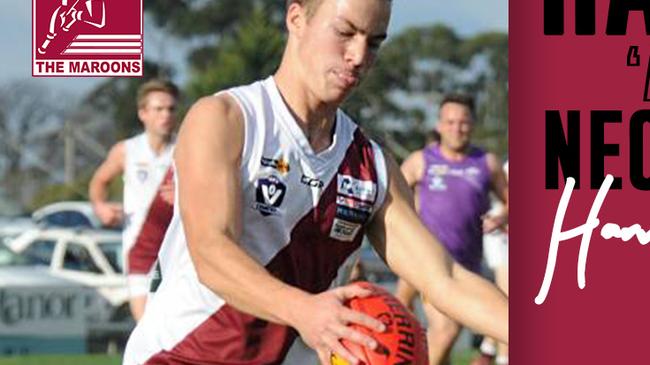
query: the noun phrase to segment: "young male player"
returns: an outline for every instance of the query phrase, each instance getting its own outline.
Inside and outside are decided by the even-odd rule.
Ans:
[[[153,200],[157,197],[168,204],[173,203],[173,182],[170,175],[171,158],[174,142],[173,132],[176,124],[176,110],[178,91],[176,86],[166,81],[153,80],[145,83],[139,88],[137,97],[138,117],[144,126],[144,132],[134,137],[119,142],[112,147],[106,159],[96,171],[90,183],[89,194],[95,212],[104,225],[111,226],[124,222],[123,237],[123,261],[128,280],[131,313],[136,321],[140,319],[144,310],[150,282],[150,272],[153,267],[161,241],[154,242],[146,239],[138,239],[142,234],[142,228]],[[123,205],[107,201],[109,186],[112,180],[123,175],[124,183]]]
[[[334,352],[354,365],[359,360],[342,346],[339,340],[344,338],[371,348],[378,346],[374,339],[346,326],[355,322],[376,331],[385,330],[381,321],[343,306],[346,299],[371,293],[354,285],[327,290],[344,258],[360,245],[364,231],[393,270],[416,286],[440,309],[477,330],[507,341],[507,302],[501,293],[484,280],[454,263],[437,241],[419,221],[398,167],[338,108],[373,63],[380,44],[385,38],[392,5],[389,0],[289,0],[286,23],[289,35],[281,65],[275,75],[250,85],[233,88],[198,101],[187,115],[180,132],[175,157],[178,197],[174,215],[159,255],[163,280],[127,345],[123,364],[280,364],[296,336],[300,335],[307,345],[316,350],[322,364],[328,364]]]
[[[456,261],[469,270],[476,273],[480,272],[482,256],[482,239],[484,230],[490,232],[505,223],[505,215],[495,216],[485,216],[489,206],[489,192],[493,191],[503,201],[507,201],[507,184],[498,159],[495,155],[483,151],[470,143],[474,120],[474,108],[472,99],[462,95],[448,95],[440,103],[437,129],[441,140],[415,152],[404,161],[402,168],[408,186],[415,189],[417,210],[424,225],[439,238],[442,244]],[[447,362],[451,348],[461,329],[461,325],[455,320],[428,301],[424,301],[424,310],[428,320],[429,360],[431,364],[443,364]],[[398,283],[397,296],[403,303],[410,305],[415,292],[406,278]]]

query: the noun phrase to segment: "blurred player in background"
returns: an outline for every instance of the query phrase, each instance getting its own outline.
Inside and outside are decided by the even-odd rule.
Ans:
[[[489,194],[492,190],[500,200],[507,202],[507,184],[498,157],[471,145],[471,137],[475,116],[473,99],[463,95],[446,95],[440,104],[437,128],[440,138],[439,143],[433,143],[409,156],[404,162],[401,169],[407,183],[415,192],[415,203],[421,219],[428,229],[435,234],[454,259],[467,269],[478,274],[481,268],[483,231],[490,232],[505,224],[507,209],[499,216],[485,216],[489,206]],[[429,323],[428,334],[430,364],[446,364],[449,360],[449,353],[461,329],[461,325],[424,299],[423,306]],[[406,305],[411,307],[416,292],[407,279],[399,279],[396,295]]]
[[[484,257],[487,268],[493,272],[496,285],[507,295],[509,294],[508,275],[508,228],[507,225],[498,228],[491,232],[487,232],[484,236]],[[508,346],[497,342],[493,339],[485,337],[482,342],[479,349],[480,353],[478,357],[473,360],[472,365],[489,365],[494,362],[498,365],[508,365]],[[505,208],[501,202],[493,200],[493,206],[487,214],[493,216],[503,216]],[[508,162],[506,161],[503,168],[507,180],[508,178]]]
[[[161,242],[156,243],[147,239],[149,230],[143,232],[142,228],[153,201],[157,197],[168,204],[173,204],[174,189],[170,171],[172,151],[175,142],[173,133],[176,125],[176,110],[178,95],[178,88],[169,81],[152,80],[145,83],[139,88],[137,96],[138,116],[144,127],[144,132],[136,136],[119,142],[112,147],[106,159],[96,171],[90,183],[89,196],[95,212],[105,226],[116,226],[123,222],[123,261],[128,280],[130,299],[130,306],[133,317],[138,321],[142,316],[150,283],[150,274]],[[121,176],[124,182],[123,205],[107,201],[109,186],[114,179]],[[140,234],[146,236],[138,240]]]
[[[387,31],[391,10],[390,0],[288,0],[286,18],[288,38],[282,61],[275,75],[249,85],[235,87],[196,101],[183,122],[174,156],[178,196],[174,213],[159,255],[162,281],[128,342],[123,364],[230,364],[267,365],[281,363],[298,334],[316,352],[322,364],[329,364],[333,353],[355,365],[359,360],[339,342],[342,338],[375,350],[379,344],[370,336],[347,326],[353,323],[381,332],[386,326],[377,319],[345,307],[348,298],[371,295],[370,291],[354,285],[328,290],[341,264],[361,243],[364,232],[391,269],[420,289],[431,303],[455,319],[507,342],[507,300],[492,284],[456,264],[421,223],[411,204],[410,192],[395,162],[367,137],[339,107],[372,65]]]

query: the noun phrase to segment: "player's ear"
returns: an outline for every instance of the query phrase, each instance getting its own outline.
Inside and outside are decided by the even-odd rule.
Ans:
[[[300,3],[296,2],[292,2],[288,7],[285,21],[288,32],[290,35],[294,35],[300,37],[305,27],[306,21],[306,10]]]
[[[146,111],[144,107],[139,107],[137,112],[138,116],[138,118],[144,125],[144,120]]]

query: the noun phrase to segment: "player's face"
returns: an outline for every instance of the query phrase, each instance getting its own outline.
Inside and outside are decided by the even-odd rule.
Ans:
[[[138,114],[140,119],[143,123],[146,131],[163,137],[169,136],[174,130],[176,123],[176,99],[171,95],[165,92],[154,91],[148,94],[145,106],[139,110]]]
[[[471,134],[473,127],[473,120],[470,109],[466,105],[450,102],[443,105],[439,113],[440,117],[438,123],[437,129],[440,135],[440,144],[453,151],[461,152],[470,144]]]
[[[300,35],[299,50],[301,62],[304,66],[305,77],[312,92],[325,102],[341,102],[360,81],[375,60],[379,47],[386,36],[391,10],[389,1],[383,0],[323,0],[314,15],[306,22],[304,32]]]

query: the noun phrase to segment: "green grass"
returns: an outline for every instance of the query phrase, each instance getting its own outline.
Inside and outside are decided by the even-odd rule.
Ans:
[[[110,356],[104,355],[29,355],[31,356],[0,357],[0,365],[83,365],[117,365],[121,364],[121,356],[119,355]]]
[[[117,365],[121,364],[121,355],[110,356],[104,355],[32,355],[30,356],[0,357],[0,365],[88,365]],[[466,351],[453,354],[452,359],[452,365],[468,365],[475,352],[473,351]]]

